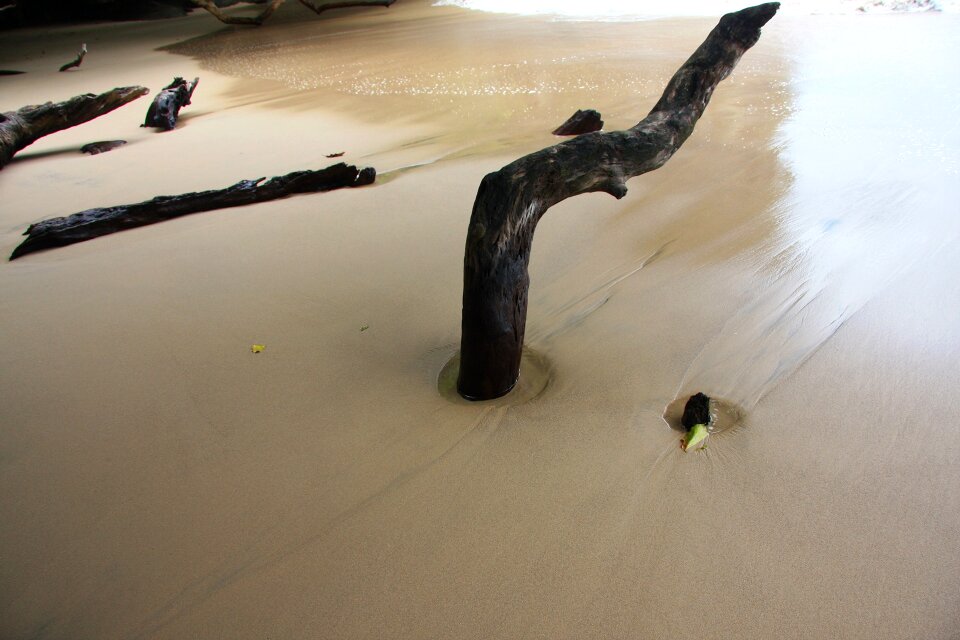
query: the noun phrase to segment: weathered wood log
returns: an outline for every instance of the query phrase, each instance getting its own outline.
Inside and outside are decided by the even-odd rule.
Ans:
[[[260,26],[274,13],[285,0],[270,0],[262,12],[255,16],[240,16],[230,15],[222,11],[213,0],[192,0],[197,5],[205,9],[224,24]],[[361,7],[380,6],[387,7],[393,4],[396,0],[349,0],[334,2],[318,3],[307,0],[298,0],[305,6],[318,14],[328,10],[355,7]]]
[[[589,133],[602,130],[603,125],[603,121],[599,112],[593,109],[581,110],[578,109],[569,119],[552,132],[553,135],[569,136],[570,135],[580,135],[585,133]]]
[[[167,131],[174,129],[178,120],[180,109],[190,104],[192,96],[199,81],[198,77],[191,83],[180,77],[176,77],[171,84],[160,91],[155,97],[148,110],[143,127],[155,127]]]
[[[134,204],[85,210],[68,216],[49,219],[31,225],[24,234],[28,237],[12,253],[10,260],[39,250],[70,245],[128,229],[144,226],[198,212],[240,206],[273,200],[295,194],[327,191],[345,187],[357,187],[374,183],[376,173],[372,167],[362,169],[342,163],[319,170],[298,171],[269,179],[243,180],[227,188],[169,196],[159,196],[147,201]]]
[[[357,7],[390,7],[396,0],[349,0],[334,2],[329,2],[317,3],[310,0],[299,0],[301,4],[318,14],[328,10]]]
[[[87,46],[84,42],[81,48],[74,60],[63,65],[59,69],[60,72],[64,72],[72,68],[79,67],[88,51]]]
[[[211,0],[193,0],[195,4],[209,12],[212,15],[225,24],[244,25],[261,26],[277,9],[285,0],[271,0],[260,14],[254,17],[229,15],[223,12],[217,4]]]
[[[463,397],[474,400],[492,399],[508,393],[518,380],[525,328],[529,285],[528,266],[533,235],[538,221],[550,207],[574,195],[601,191],[621,199],[627,192],[626,179],[662,167],[690,135],[718,83],[729,75],[743,54],[759,40],[761,29],[776,13],[780,5],[774,1],[725,15],[689,59],[678,69],[649,115],[629,130],[604,133],[588,133],[520,158],[481,180],[468,229],[465,251],[460,365],[457,387]]]
[[[149,93],[148,89],[138,86],[117,88],[99,95],[85,94],[60,103],[47,103],[36,106],[27,106],[15,111],[0,114],[0,168],[5,167],[16,153],[46,135],[78,125],[110,112]]]
[[[100,141],[86,144],[81,147],[80,152],[92,155],[108,152],[127,143],[125,140],[115,140],[111,141]]]

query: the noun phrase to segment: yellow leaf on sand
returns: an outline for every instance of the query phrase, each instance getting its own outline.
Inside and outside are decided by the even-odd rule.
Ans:
[[[258,353],[262,352],[265,348],[265,345],[253,344],[251,347],[251,351],[254,353]]]

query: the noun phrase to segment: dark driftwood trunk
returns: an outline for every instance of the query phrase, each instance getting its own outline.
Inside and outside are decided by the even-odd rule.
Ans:
[[[626,179],[662,167],[690,135],[718,83],[729,75],[745,51],[758,42],[761,27],[775,15],[780,3],[767,3],[723,16],[717,26],[670,80],[663,94],[647,117],[629,130],[605,133],[588,133],[519,159],[482,179],[474,204],[465,247],[461,355],[457,389],[464,398],[479,400],[499,397],[510,391],[518,380],[525,327],[529,279],[528,265],[533,235],[538,221],[551,206],[578,194],[601,191],[620,199],[627,193]]]
[[[177,76],[173,82],[158,93],[155,97],[148,110],[143,127],[156,127],[168,131],[175,128],[179,115],[180,109],[190,104],[192,96],[199,81],[198,77],[191,83]]]
[[[143,226],[193,213],[269,201],[294,194],[327,191],[344,187],[356,187],[374,183],[376,172],[371,168],[362,169],[341,163],[320,170],[295,172],[270,179],[243,180],[227,188],[172,196],[160,196],[146,202],[87,210],[67,216],[45,220],[30,226],[25,233],[27,239],[16,248],[9,260],[40,250],[69,245],[124,230]]]
[[[24,107],[14,112],[0,113],[0,168],[9,163],[14,154],[46,135],[81,124],[107,113],[148,93],[146,88],[137,86],[114,89],[99,95],[85,94],[60,103],[46,103],[42,105]]]

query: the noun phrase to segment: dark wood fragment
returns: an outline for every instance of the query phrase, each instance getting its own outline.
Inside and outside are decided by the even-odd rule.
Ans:
[[[64,72],[72,68],[75,68],[80,66],[84,58],[87,53],[87,45],[84,43],[81,48],[74,60],[63,65],[59,69],[60,72]]]
[[[0,76],[7,76],[24,74],[25,72],[24,71],[14,70],[0,70]]]
[[[112,141],[100,141],[86,144],[81,147],[80,151],[92,155],[108,152],[127,143],[125,140],[114,140]]]
[[[465,251],[460,364],[457,387],[463,397],[474,400],[492,399],[508,393],[518,380],[525,329],[529,284],[528,265],[534,231],[541,217],[552,206],[572,196],[590,192],[605,192],[619,199],[627,193],[626,179],[661,168],[689,137],[719,82],[729,75],[743,54],[759,40],[761,27],[776,14],[780,3],[772,2],[724,15],[702,44],[673,76],[657,104],[641,122],[626,131],[584,134],[519,159],[484,177],[479,187],[468,228]]]
[[[346,154],[344,153],[346,152],[339,152],[335,153],[327,154],[324,156],[327,158],[334,158],[341,157]]]
[[[681,420],[683,427],[688,430],[697,424],[709,425],[711,421],[710,410],[710,398],[701,392],[699,392],[690,397],[684,409]]]
[[[25,233],[27,239],[16,248],[10,257],[10,261],[38,250],[69,245],[125,230],[199,212],[246,205],[273,200],[295,194],[327,191],[345,187],[357,187],[374,183],[376,171],[370,167],[359,170],[354,166],[341,163],[319,170],[298,171],[269,179],[243,180],[227,188],[172,196],[158,196],[146,202],[85,210],[68,216],[49,219],[31,225]]]
[[[199,81],[198,77],[191,83],[180,77],[176,77],[171,84],[160,91],[155,97],[148,110],[143,127],[155,127],[167,131],[174,129],[178,120],[180,109],[190,104],[193,93]]]
[[[578,110],[565,122],[552,132],[553,135],[570,136],[599,131],[603,128],[603,121],[599,112],[592,109],[586,110]]]
[[[110,112],[148,93],[148,89],[138,86],[117,88],[99,95],[85,94],[60,103],[49,102],[39,106],[27,106],[15,111],[0,114],[0,169],[8,163],[16,153],[46,135],[78,125]]]

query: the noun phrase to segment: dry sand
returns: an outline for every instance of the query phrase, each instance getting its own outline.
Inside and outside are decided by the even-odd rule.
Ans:
[[[67,28],[3,34],[0,65],[29,73],[0,79],[0,110],[124,84],[165,85],[175,74],[202,79],[177,131],[161,134],[139,128],[147,100],[32,145],[0,174],[0,252],[8,255],[29,223],[52,216],[328,164],[332,151],[382,172],[375,186],[198,215],[0,264],[0,638],[959,638],[960,617],[960,404],[955,368],[960,354],[960,235],[959,20],[953,16],[777,18],[717,93],[693,137],[665,168],[631,181],[626,199],[584,195],[553,208],[539,227],[531,268],[528,366],[518,392],[496,402],[473,404],[450,397],[446,366],[458,349],[462,245],[473,197],[482,175],[555,140],[547,133],[577,108],[598,108],[612,131],[642,118],[667,79],[713,25],[701,19],[632,23],[579,23],[485,15],[404,0],[389,9],[314,16],[288,5],[261,29],[224,29],[203,13],[165,22]],[[711,438],[707,451],[684,454],[663,415],[666,406],[696,389],[722,397],[743,414],[738,425]],[[94,158],[77,152],[83,143],[119,137],[130,144]],[[82,41],[91,49],[80,70],[57,74]]]

